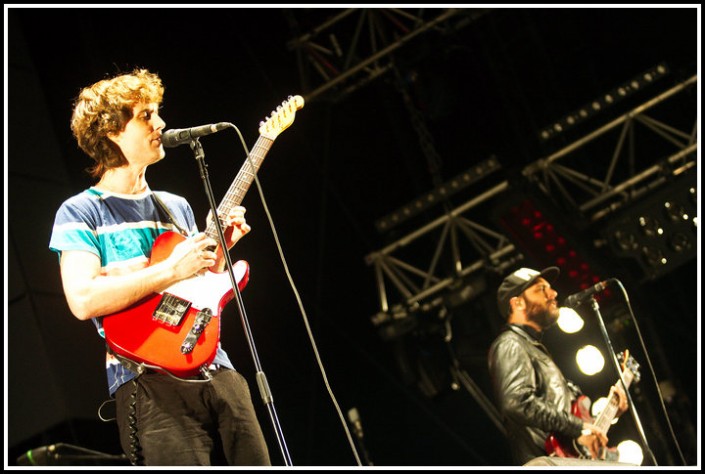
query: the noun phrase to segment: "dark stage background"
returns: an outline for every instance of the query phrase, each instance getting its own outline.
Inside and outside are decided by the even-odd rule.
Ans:
[[[55,211],[63,200],[93,183],[82,170],[90,164],[69,133],[71,105],[80,88],[113,73],[143,66],[160,74],[167,88],[162,115],[170,129],[224,121],[236,124],[250,148],[257,139],[259,122],[291,94],[308,98],[292,125],[276,139],[258,175],[305,317],[287,278],[259,190],[254,184],[244,201],[253,230],[233,251],[233,259],[247,259],[253,270],[243,296],[259,360],[268,379],[284,437],[294,466],[352,466],[356,463],[340,416],[356,407],[364,430],[364,449],[375,466],[502,466],[510,463],[506,440],[481,399],[491,399],[484,355],[499,326],[494,296],[499,277],[491,261],[479,274],[484,283],[471,297],[450,307],[453,336],[449,343],[435,313],[408,316],[409,330],[378,326],[372,317],[381,311],[374,271],[366,257],[485,190],[484,180],[508,179],[510,192],[499,202],[506,206],[529,195],[574,242],[597,274],[622,280],[658,379],[668,391],[662,407],[633,323],[613,308],[624,308],[624,295],[615,290],[600,302],[618,350],[629,344],[642,363],[643,379],[632,393],[647,439],[660,465],[700,464],[700,335],[698,243],[677,264],[652,274],[601,249],[595,226],[585,226],[567,206],[542,198],[532,183],[523,182],[522,170],[699,72],[699,8],[656,8],[464,9],[407,40],[409,15],[429,23],[444,13],[444,9],[373,10],[377,27],[388,33],[385,44],[397,46],[378,57],[380,65],[394,58],[396,69],[373,74],[374,62],[323,91],[319,88],[365,57],[347,54],[363,11],[356,11],[316,37],[331,52],[297,48],[295,42],[345,10],[328,8],[6,8],[6,342],[5,346],[6,466],[28,450],[61,443],[62,456],[51,463],[106,464],[75,447],[113,455],[120,453],[115,423],[99,421],[98,408],[106,398],[102,343],[90,323],[73,319],[63,298],[57,257],[47,249]],[[202,223],[208,208],[197,166],[188,146],[168,150],[166,159],[150,168],[148,179],[153,189],[167,189],[188,198]],[[388,232],[379,232],[377,221],[490,157],[496,157],[501,168]],[[284,465],[268,413],[258,396],[252,360],[234,302],[222,314],[222,343],[251,385],[274,464]],[[557,120],[659,64],[668,65],[665,76],[560,134],[544,141],[539,133]],[[246,156],[236,134],[230,129],[202,139],[216,200],[221,198]],[[590,380],[572,371],[568,348],[584,336],[601,345],[593,316],[583,311],[588,326],[582,336],[547,335],[547,343],[567,372],[594,398],[604,394],[615,378],[607,366],[604,380]],[[544,261],[531,245],[510,233],[517,249],[516,266],[541,266]],[[700,101],[698,83],[686,92],[686,105],[670,111],[677,117],[691,117]],[[611,432],[611,441],[637,437],[634,420],[625,415]],[[650,206],[649,197],[663,189],[686,189],[677,181],[634,199],[629,206]],[[565,274],[556,285],[562,297],[580,289]],[[454,362],[473,384],[452,378]],[[640,149],[632,166],[638,170],[650,149]],[[684,177],[694,186],[697,164]],[[317,363],[316,350],[325,369],[326,381]],[[369,32],[366,24],[358,32],[365,39]]]

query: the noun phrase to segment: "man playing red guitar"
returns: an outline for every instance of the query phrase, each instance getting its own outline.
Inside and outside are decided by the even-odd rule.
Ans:
[[[104,319],[128,317],[120,312],[189,278],[213,271],[222,272],[225,262],[223,250],[214,239],[198,232],[192,209],[184,198],[164,191],[153,191],[147,183],[146,172],[149,166],[163,159],[166,155],[160,139],[166,124],[158,114],[164,90],[160,77],[144,69],[137,69],[132,72],[105,79],[83,89],[75,102],[71,128],[80,147],[95,163],[89,171],[98,183],[65,201],[57,212],[49,248],[59,254],[63,287],[71,311],[79,320],[93,320],[101,336],[105,337]],[[218,342],[200,373],[182,378],[173,377],[158,368],[135,372],[129,369],[130,361],[108,355],[107,366],[109,395],[116,400],[117,421],[122,446],[133,464],[158,465],[270,465],[268,450],[255,412],[247,382],[235,369]],[[251,229],[245,221],[243,206],[235,206],[222,219],[228,250]],[[181,237],[168,254],[157,260],[155,241],[169,233]],[[191,357],[191,345],[199,345],[197,326],[193,325],[188,329],[193,338],[184,342],[183,358]],[[153,313],[159,315],[176,310],[165,304]],[[199,324],[211,319],[210,312],[199,311]],[[174,307],[189,309],[190,305],[167,298]],[[151,324],[150,313],[145,320]]]
[[[497,293],[499,311],[507,323],[490,347],[488,355],[488,366],[498,407],[503,416],[514,460],[518,465],[523,465],[535,458],[547,455],[546,440],[553,434],[572,440],[587,451],[592,459],[600,459],[601,451],[607,444],[606,434],[577,416],[571,413],[572,405],[580,394],[579,389],[565,378],[540,340],[543,332],[555,324],[559,316],[556,291],[550,286],[560,273],[558,267],[549,267],[540,272],[529,268],[520,268],[506,277],[500,286]],[[620,385],[614,385],[610,393],[616,393],[619,405],[617,417],[628,408],[626,395]]]

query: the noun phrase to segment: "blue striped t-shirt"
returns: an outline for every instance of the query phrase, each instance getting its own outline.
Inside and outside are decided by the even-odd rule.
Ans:
[[[151,190],[135,195],[112,193],[92,187],[63,201],[57,212],[49,245],[50,250],[57,252],[79,250],[93,253],[101,259],[101,273],[107,275],[124,274],[147,266],[155,239],[166,231],[179,232],[179,227],[191,237],[198,232],[192,209],[184,198],[164,191],[154,192],[167,207],[178,225],[173,224],[166,213],[158,207]],[[106,364],[109,394],[113,395],[119,386],[133,378],[136,374],[125,367],[112,354],[107,353]],[[227,356],[219,345],[214,363],[233,368]],[[92,319],[99,333],[104,338],[101,316]]]

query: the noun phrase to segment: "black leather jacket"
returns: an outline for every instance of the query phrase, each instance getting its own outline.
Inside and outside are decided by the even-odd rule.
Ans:
[[[503,417],[515,461],[522,465],[535,458],[546,455],[545,442],[549,434],[553,433],[571,439],[580,437],[583,420],[570,413],[572,403],[580,393],[578,388],[567,380],[554,362],[544,346],[528,333],[526,329],[516,325],[509,325],[494,341],[490,347],[488,357],[489,371],[498,408]]]

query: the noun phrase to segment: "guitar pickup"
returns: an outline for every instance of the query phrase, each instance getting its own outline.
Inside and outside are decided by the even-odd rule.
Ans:
[[[184,340],[181,346],[181,351],[184,355],[190,353],[194,348],[198,339],[205,328],[212,318],[212,312],[209,308],[205,308],[197,313],[190,331]]]
[[[154,311],[152,316],[154,320],[160,321],[168,325],[173,326],[179,325],[191,307],[191,302],[190,302],[171,294],[165,292],[159,304]]]

